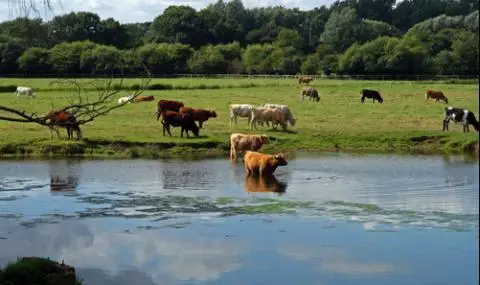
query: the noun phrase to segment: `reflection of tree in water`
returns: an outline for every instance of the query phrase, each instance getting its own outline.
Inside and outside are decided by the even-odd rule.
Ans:
[[[167,165],[169,166],[162,169],[162,181],[164,189],[194,188],[198,187],[203,188],[213,183],[214,173],[207,171],[210,169],[207,167],[200,167],[203,165],[186,164],[182,164],[176,165]]]
[[[50,161],[50,192],[70,192],[75,191],[78,184],[79,178],[79,170],[76,165],[73,161]]]
[[[473,184],[478,176],[478,167],[471,167],[477,163],[478,163],[478,159],[474,156],[467,154],[462,155],[458,155],[454,156],[448,155],[444,155],[442,156],[444,163],[444,179],[445,183],[448,188],[453,188],[461,186],[469,185]]]
[[[257,192],[267,192],[282,193],[286,192],[287,184],[278,180],[274,175],[264,176],[259,176],[245,175],[245,187],[246,191],[250,193]]]

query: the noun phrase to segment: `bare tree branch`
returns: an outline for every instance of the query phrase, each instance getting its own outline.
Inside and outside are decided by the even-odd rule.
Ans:
[[[59,108],[53,110],[49,110],[45,115],[39,116],[35,113],[29,114],[24,110],[20,110],[0,105],[0,110],[9,115],[4,115],[0,116],[0,120],[23,123],[34,123],[51,128],[53,128],[49,121],[52,111],[57,112],[67,111],[75,117],[76,124],[81,125],[91,122],[100,116],[103,116],[116,109],[120,108],[134,100],[146,90],[151,78],[151,74],[145,66],[146,75],[141,78],[140,88],[134,91],[130,95],[130,100],[118,104],[116,98],[117,94],[123,89],[123,75],[115,84],[115,79],[113,76],[102,80],[96,79],[87,81],[70,79],[62,79],[51,82],[50,85],[57,85],[63,87],[67,86],[70,90],[74,90],[75,95],[67,99],[68,104]],[[91,100],[89,97],[89,92],[96,93],[95,99]],[[63,124],[73,124],[69,122]]]

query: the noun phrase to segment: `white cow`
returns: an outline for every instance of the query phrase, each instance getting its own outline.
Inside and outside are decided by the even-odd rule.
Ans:
[[[285,116],[285,120],[290,123],[292,127],[295,126],[296,120],[293,116],[288,106],[287,105],[275,104],[269,104],[267,103],[262,105],[263,107],[279,109],[283,114]],[[267,124],[268,126],[268,123]]]
[[[234,120],[236,125],[237,123],[237,117],[247,117],[248,119],[248,124],[250,124],[252,114],[252,110],[256,107],[250,104],[231,104],[229,105],[230,115],[230,126]]]
[[[23,95],[24,96],[30,96],[34,98],[35,96],[35,94],[32,89],[33,88],[21,86],[17,86],[16,91],[17,92],[15,92],[17,96]]]
[[[133,99],[134,95],[130,95],[128,96],[122,97],[118,99],[118,104],[122,104],[126,102],[130,103],[132,102],[127,102]]]

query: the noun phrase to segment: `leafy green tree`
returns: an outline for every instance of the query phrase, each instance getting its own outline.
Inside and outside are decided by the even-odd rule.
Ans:
[[[0,74],[7,74],[16,72],[19,69],[16,62],[17,60],[25,50],[25,47],[16,39],[11,39],[4,41],[0,41]]]
[[[92,42],[88,41],[76,41],[78,42],[65,43],[59,44],[53,47],[50,51],[49,63],[52,65],[53,70],[62,73],[72,73],[82,72],[80,61],[81,56],[82,52],[95,48],[96,44]]]
[[[344,51],[354,43],[356,42],[357,38],[362,36],[361,29],[362,27],[360,19],[357,16],[355,9],[346,7],[338,11],[333,11],[325,25],[325,29],[321,37],[321,42],[332,46],[336,49],[340,51]]]
[[[117,73],[123,70],[123,64],[122,55],[120,51],[116,48],[112,46],[97,45],[92,49],[86,49],[82,51],[80,59],[80,68],[83,70],[89,71],[93,73]]]
[[[27,49],[17,60],[19,69],[29,74],[46,74],[51,72],[51,66],[49,62],[49,50],[44,48],[35,47]]]

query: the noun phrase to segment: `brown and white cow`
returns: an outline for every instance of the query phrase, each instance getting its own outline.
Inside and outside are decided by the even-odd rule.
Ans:
[[[318,102],[320,101],[320,97],[319,94],[317,90],[311,87],[304,87],[301,91],[301,97],[303,101],[305,96],[309,97],[310,100],[313,100]]]
[[[230,137],[230,159],[236,159],[237,155],[237,152],[244,152],[248,150],[257,151],[265,144],[269,142],[268,136],[264,134],[260,135],[252,135],[240,133],[232,133]]]
[[[198,109],[196,109],[188,107],[181,107],[179,111],[180,113],[185,114],[190,114],[193,118],[194,120],[199,122],[199,128],[202,128],[202,124],[210,118],[216,118],[217,116],[216,112],[212,110]]]

